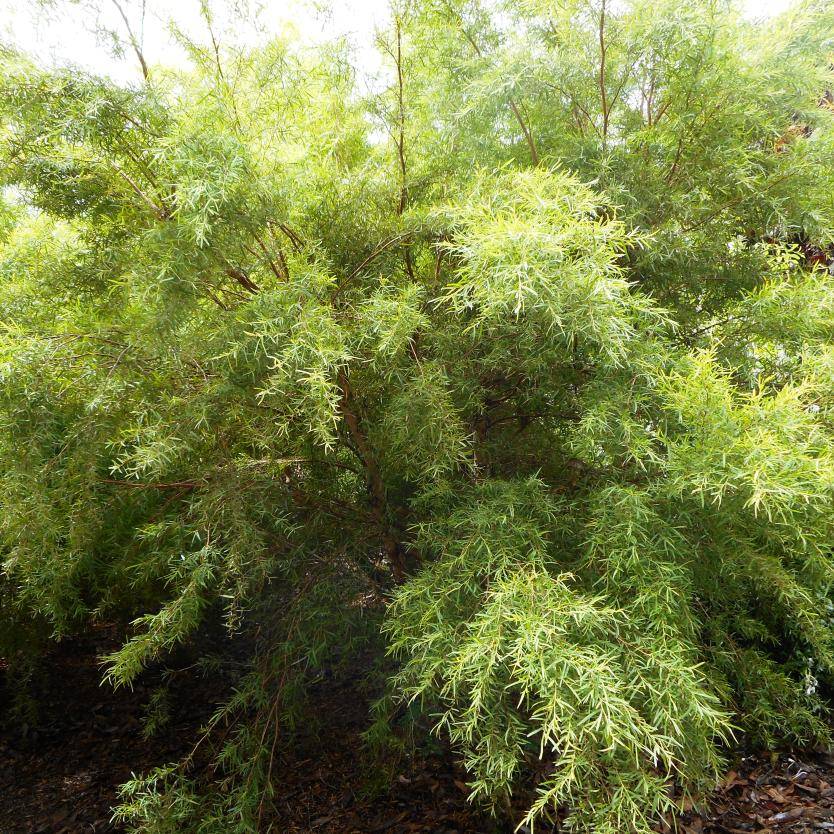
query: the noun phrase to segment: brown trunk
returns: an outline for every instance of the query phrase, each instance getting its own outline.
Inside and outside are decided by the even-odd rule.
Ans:
[[[372,515],[381,532],[383,548],[391,566],[395,581],[400,584],[405,579],[405,560],[403,550],[394,528],[388,519],[387,502],[384,485],[375,456],[367,441],[352,403],[352,394],[346,371],[339,371],[338,381],[342,394],[341,408],[343,419],[365,469]]]

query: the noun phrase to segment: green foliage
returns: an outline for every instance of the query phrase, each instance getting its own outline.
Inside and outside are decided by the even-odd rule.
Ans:
[[[183,72],[151,67],[143,85],[128,89],[72,70],[49,70],[6,48],[0,62],[0,127],[3,197],[0,213],[0,652],[23,683],[46,643],[105,617],[129,621],[122,647],[105,659],[107,682],[124,687],[218,622],[249,651],[246,659],[202,660],[208,674],[235,674],[234,691],[209,721],[193,755],[127,782],[116,816],[137,832],[253,832],[267,828],[280,744],[290,743],[310,685],[370,656],[391,666],[368,741],[396,746],[428,724],[459,754],[470,775],[472,799],[502,814],[524,802],[531,827],[567,809],[574,831],[645,832],[679,800],[708,790],[739,731],[767,746],[827,742],[834,667],[832,560],[834,524],[834,279],[828,267],[834,243],[831,4],[807,1],[773,22],[752,24],[725,2],[415,0],[397,5],[379,40],[388,75],[376,93],[364,94],[344,43],[310,48],[283,38],[247,50],[183,40],[192,64]],[[147,708],[147,732],[164,725],[170,701],[161,689]]]

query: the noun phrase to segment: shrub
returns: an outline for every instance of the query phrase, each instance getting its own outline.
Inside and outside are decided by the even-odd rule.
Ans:
[[[766,745],[826,741],[832,672],[833,306],[834,182],[830,3],[806,3],[775,21],[753,24],[713,0],[549,3],[416,0],[396,7],[380,39],[392,83],[377,93],[361,96],[343,44],[312,49],[281,39],[245,51],[189,42],[190,70],[150,67],[143,85],[125,88],[75,70],[45,69],[7,48],[0,72],[4,201],[0,231],[0,555],[0,651],[24,671],[43,642],[114,614],[134,617],[123,646],[107,659],[105,678],[122,687],[218,617],[253,648],[234,692],[206,728],[214,768],[200,774],[189,757],[127,783],[117,815],[137,832],[256,831],[268,820],[276,745],[290,737],[310,682],[361,653],[388,654],[391,671],[372,737],[398,714],[430,720],[468,769],[473,799],[503,813],[513,795],[527,797],[531,825],[567,808],[576,831],[648,832],[656,816],[710,787],[740,729]]]

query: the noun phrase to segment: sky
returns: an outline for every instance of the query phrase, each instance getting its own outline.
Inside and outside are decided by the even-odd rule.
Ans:
[[[214,0],[215,29],[222,43],[224,32],[230,41],[231,26],[235,28],[234,43],[258,43],[264,32],[297,31],[300,37],[313,42],[346,35],[355,46],[358,63],[366,76],[375,74],[380,61],[373,46],[375,29],[385,22],[390,0],[331,0],[328,13],[321,12],[321,0]],[[140,77],[139,65],[133,53],[114,57],[111,44],[96,29],[96,16],[83,10],[86,0],[0,0],[0,39],[36,56],[41,60],[60,65],[72,64],[124,83],[136,82]],[[200,41],[204,40],[205,28],[200,15],[200,0],[145,0],[144,26],[141,22],[142,0],[118,0],[137,34],[141,33],[144,53],[149,63],[180,65],[185,63],[184,53],[171,35],[171,21],[184,32]],[[791,0],[744,0],[746,12],[752,18],[766,17],[784,10]],[[101,28],[124,32],[124,27],[114,0],[96,0],[102,11],[98,23]],[[262,32],[251,26],[242,26],[228,10],[243,6],[256,13]]]
[[[83,10],[86,0],[0,0],[0,39],[44,60],[58,64],[73,64],[126,83],[140,79],[140,67],[134,55],[129,52],[120,57],[112,55],[112,44],[95,28],[125,31],[114,0],[92,0],[101,10],[99,15]],[[322,0],[213,0],[214,27],[220,41],[239,43],[256,43],[269,32],[297,31],[300,37],[313,42],[342,35],[351,38],[360,60],[372,72],[377,61],[373,44],[375,29],[385,21],[390,0],[334,0],[326,12]],[[185,54],[169,31],[172,22],[186,34],[200,41],[205,41],[206,29],[200,14],[200,0],[147,0],[143,27],[140,0],[118,0],[137,34],[142,33],[143,51],[149,64],[185,65]],[[245,8],[258,20],[260,32],[233,14],[236,9]]]

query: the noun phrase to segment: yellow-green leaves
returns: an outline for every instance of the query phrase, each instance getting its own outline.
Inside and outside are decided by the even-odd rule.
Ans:
[[[834,486],[834,461],[828,436],[816,418],[809,393],[803,385],[770,389],[766,379],[755,392],[738,391],[733,387],[730,372],[720,367],[708,351],[687,358],[663,380],[662,390],[669,413],[666,434],[668,454],[668,488],[672,494],[690,495],[719,506],[726,501],[777,524],[800,524],[808,512],[828,514]]]
[[[457,267],[455,278],[445,289],[441,300],[460,314],[470,314],[477,325],[488,326],[497,320],[531,321],[546,337],[590,343],[600,352],[615,358],[633,333],[628,286],[618,262],[629,239],[623,224],[609,217],[609,211],[592,191],[564,172],[540,170],[522,172],[504,171],[495,175],[481,174],[467,197],[435,212],[452,239],[443,246]]]

